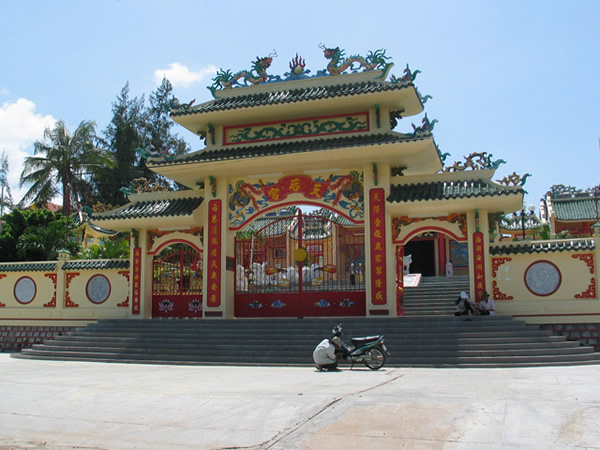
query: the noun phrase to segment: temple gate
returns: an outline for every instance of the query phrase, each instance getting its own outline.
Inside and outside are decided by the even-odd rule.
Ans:
[[[364,316],[366,311],[364,267],[364,230],[362,226],[343,226],[340,222],[349,222],[340,216],[332,215],[337,220],[319,215],[307,215],[298,210],[284,217],[275,216],[259,222],[262,226],[254,231],[238,234],[236,241],[236,274],[235,317]]]

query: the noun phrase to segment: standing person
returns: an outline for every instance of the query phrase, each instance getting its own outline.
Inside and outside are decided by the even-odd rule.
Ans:
[[[489,295],[485,290],[482,294],[482,301],[477,305],[481,315],[495,315],[495,303],[493,299]]]
[[[363,268],[362,263],[359,263],[358,268],[358,277],[359,283],[362,283],[363,281]]]
[[[354,263],[351,263],[349,270],[350,278],[350,282],[351,286],[355,286],[356,277],[356,273]]]
[[[313,358],[318,370],[338,371],[340,369],[337,368],[339,351],[341,350],[341,339],[337,336],[335,336],[330,339],[325,339],[318,344],[313,353]]]

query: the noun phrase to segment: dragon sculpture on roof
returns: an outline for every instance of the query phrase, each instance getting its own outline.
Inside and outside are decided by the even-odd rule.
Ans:
[[[477,170],[491,169],[495,170],[502,164],[507,162],[501,159],[494,161],[492,159],[493,155],[486,152],[480,152],[478,153],[472,153],[468,156],[464,158],[466,162],[457,161],[451,166],[446,167],[443,172],[454,172],[463,171],[468,169]]]
[[[224,89],[230,89],[234,87],[234,85],[240,86],[257,85],[266,82],[269,77],[266,70],[272,65],[273,58],[277,57],[277,53],[274,51],[266,57],[257,57],[250,70],[242,70],[234,74],[229,70],[225,70],[221,69],[217,72],[217,76],[213,80],[213,84],[208,87],[214,97],[217,90]],[[238,80],[243,80],[243,83],[242,83]]]
[[[323,51],[325,58],[330,60],[326,69],[329,74],[333,76],[339,75],[349,69],[355,71],[363,67],[366,71],[370,71],[380,69],[384,73],[378,78],[385,78],[394,64],[386,61],[391,57],[385,56],[385,49],[379,49],[374,52],[370,51],[366,58],[359,55],[353,55],[345,58],[344,51],[338,47],[334,48],[328,48],[322,44],[318,45]],[[354,67],[356,63],[358,66]]]

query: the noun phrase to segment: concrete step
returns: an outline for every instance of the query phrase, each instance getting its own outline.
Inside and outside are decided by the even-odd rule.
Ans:
[[[550,331],[502,316],[476,317],[469,321],[451,316],[441,317],[380,319],[364,318],[221,320],[105,320],[44,342],[13,356],[24,358],[92,361],[133,362],[156,364],[215,364],[312,365],[312,350],[323,337],[328,337],[333,326],[342,321],[345,333],[344,340],[349,342],[351,336],[385,334],[387,347],[392,354],[385,363],[392,367],[475,367],[529,365],[580,364],[599,363],[599,354],[593,352],[593,348],[581,346],[575,341],[567,341],[563,336],[553,336]]]

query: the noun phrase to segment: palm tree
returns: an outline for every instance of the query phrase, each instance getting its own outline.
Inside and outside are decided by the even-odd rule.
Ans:
[[[29,189],[20,202],[21,207],[25,202],[32,201],[36,204],[44,204],[60,193],[58,186],[62,187],[63,207],[63,213],[68,217],[73,202],[82,199],[84,203],[92,202],[90,176],[95,169],[114,166],[114,157],[107,151],[96,147],[95,123],[91,121],[82,121],[73,134],[69,133],[64,122],[61,120],[56,122],[54,129],[46,128],[43,137],[43,141],[34,142],[34,156],[25,158],[23,171],[21,175],[20,186],[30,185]]]

